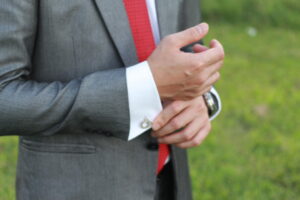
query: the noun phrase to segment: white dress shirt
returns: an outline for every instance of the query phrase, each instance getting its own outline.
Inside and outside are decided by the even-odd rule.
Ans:
[[[127,85],[129,102],[130,122],[130,130],[128,140],[132,140],[146,131],[151,128],[151,124],[142,124],[148,121],[153,121],[157,115],[163,110],[160,97],[157,88],[147,61],[145,61],[132,66],[127,68],[126,71]],[[155,4],[155,0],[146,0],[147,4],[148,12],[153,34],[154,39],[156,44],[158,44],[160,40],[159,27],[158,28],[157,14]],[[221,109],[221,103],[220,98],[216,90],[213,88],[211,91],[215,96],[218,100],[219,108],[218,112],[210,118],[212,120],[220,113]]]

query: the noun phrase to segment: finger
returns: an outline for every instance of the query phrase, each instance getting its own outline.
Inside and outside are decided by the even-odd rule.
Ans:
[[[201,96],[208,92],[210,92],[212,88],[212,86],[208,86],[208,87],[204,89],[202,94],[201,95]]]
[[[195,42],[197,42],[200,40],[208,33],[209,27],[207,23],[202,23],[198,25],[187,29],[183,31],[176,33],[173,34],[166,37],[166,40],[169,40],[172,44],[179,48],[181,48]]]
[[[219,72],[216,72],[206,80],[202,85],[202,87],[197,87],[197,86],[190,90],[187,90],[186,93],[187,95],[190,94],[190,96],[194,96],[195,97],[200,96],[207,92],[211,90],[212,86],[219,80],[221,75],[220,74]]]
[[[198,87],[196,88],[191,89],[186,91],[185,94],[186,92],[186,99],[191,99],[196,98],[203,95],[205,93],[211,90],[212,86],[212,85],[212,84],[205,87],[199,89]]]
[[[198,114],[197,110],[195,111],[196,110],[192,107],[188,107],[179,114],[172,119],[163,127],[159,130],[152,133],[152,136],[157,137],[162,137],[172,133],[184,127],[192,121]]]
[[[194,44],[192,48],[193,52],[198,53],[208,50],[209,48],[203,45],[199,44],[195,44],[195,46]]]
[[[197,88],[200,86],[198,85],[203,85],[207,80],[217,72],[219,71],[223,64],[223,61],[218,61],[220,62],[215,63],[210,66],[206,68],[200,73],[199,73],[192,78],[186,82],[186,84],[191,85],[191,84],[196,86],[194,87]],[[197,71],[193,72],[196,73],[197,73]]]
[[[210,123],[207,123],[190,141],[183,142],[181,143],[175,144],[177,147],[185,149],[188,148],[199,146],[204,140],[210,132],[211,128],[211,127]]]
[[[206,70],[208,71],[206,71],[208,75],[208,76],[212,76],[213,75],[220,70],[224,63],[224,61],[222,60],[218,62],[213,64],[214,65],[209,66]]]
[[[205,51],[200,53],[194,54],[192,55],[197,55],[197,59],[199,60],[199,65],[201,66],[205,66],[207,67],[211,65],[224,59],[225,54],[224,51],[222,44],[216,40],[213,40],[211,43],[211,48]]]
[[[211,87],[213,85],[218,81],[220,77],[220,73],[218,72],[215,73],[211,76],[209,78],[206,82],[205,84],[207,87]]]
[[[203,121],[204,121],[201,117],[197,117],[199,118],[194,119],[187,127],[180,131],[176,133],[174,133],[158,139],[158,141],[159,143],[172,144],[182,143],[190,140],[200,131],[203,125]]]
[[[210,41],[210,45],[208,45],[212,48],[216,47],[220,47],[223,48],[223,46],[217,39],[213,39]]]
[[[154,119],[152,127],[153,130],[156,131],[163,127],[164,126],[173,118],[184,109],[186,108],[187,104],[186,102],[182,101],[175,101],[173,102],[168,104],[158,116]]]

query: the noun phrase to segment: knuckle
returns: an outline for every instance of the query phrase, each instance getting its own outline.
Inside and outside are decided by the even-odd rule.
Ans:
[[[190,140],[191,138],[191,134],[190,134],[187,132],[183,132],[182,135],[183,139],[186,140]]]
[[[194,139],[192,142],[192,146],[199,146],[201,144],[201,140],[197,139]]]
[[[217,53],[219,59],[222,60],[225,58],[225,54],[223,49],[224,48],[220,47],[216,50],[218,50]]]
[[[179,121],[175,119],[174,118],[171,122],[171,126],[175,129],[176,129],[176,130],[181,128],[181,125]]]
[[[190,37],[195,40],[197,40],[198,39],[200,34],[198,28],[194,27],[190,29]]]
[[[171,106],[170,105],[172,111],[174,112],[172,113],[177,113],[181,111],[181,102],[180,101],[176,101],[172,103]]]

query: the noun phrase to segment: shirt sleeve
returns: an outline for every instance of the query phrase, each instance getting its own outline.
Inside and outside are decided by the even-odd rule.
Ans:
[[[154,119],[162,110],[162,105],[160,97],[157,88],[147,61],[145,61],[130,67],[126,68],[126,72],[128,95],[129,102],[130,124],[130,130],[128,140],[131,140],[135,138],[151,128],[151,123]]]
[[[218,110],[215,114],[210,117],[210,120],[212,120],[216,118],[219,114],[221,112],[222,106],[221,99],[218,93],[214,87],[213,86],[210,92],[213,94],[211,95],[214,95],[217,101],[218,106]]]

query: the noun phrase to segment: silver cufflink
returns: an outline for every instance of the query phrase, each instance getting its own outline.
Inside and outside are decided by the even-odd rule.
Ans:
[[[142,127],[140,128],[146,129],[151,127],[152,125],[152,123],[146,116],[143,121],[142,121],[140,125]]]

